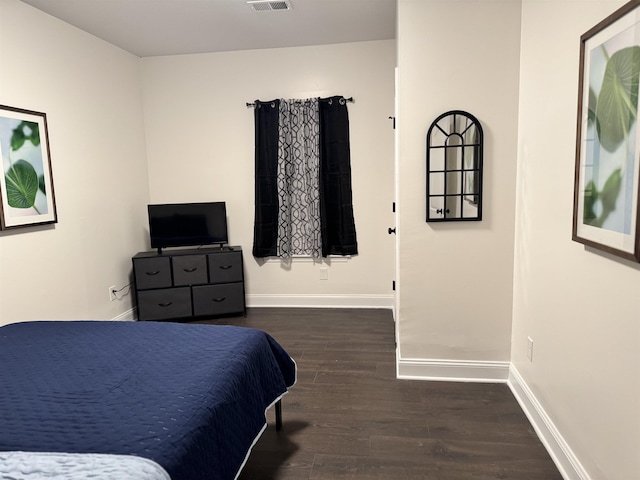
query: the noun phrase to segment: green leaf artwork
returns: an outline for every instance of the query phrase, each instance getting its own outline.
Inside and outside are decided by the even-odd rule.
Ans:
[[[45,179],[44,175],[40,175],[38,178],[38,183],[39,189],[42,193],[46,195],[46,192]]]
[[[35,208],[35,201],[39,186],[38,176],[33,166],[24,160],[17,160],[5,174],[8,204],[12,207],[17,208]]]
[[[8,169],[4,174],[5,178],[7,199],[8,205],[14,208],[25,209],[32,208],[40,215],[40,211],[35,206],[38,189],[46,195],[44,176],[39,177],[33,165],[24,159],[20,159],[14,162],[12,161]],[[38,123],[26,121],[21,121],[16,128],[13,129],[10,141],[11,149],[14,152],[22,148],[26,142],[30,142],[35,147],[40,146],[40,137]]]
[[[597,136],[596,146],[602,147],[604,151],[614,154],[619,161],[619,167],[612,171],[599,192],[593,178],[589,181],[583,194],[584,204],[583,223],[601,228],[616,207],[616,203],[622,190],[624,172],[627,161],[627,148],[632,127],[637,122],[638,92],[640,80],[640,46],[632,46],[621,49],[609,56],[603,44],[601,46],[606,62],[601,88],[597,94],[590,87],[589,100],[588,122],[595,125]]]
[[[606,181],[601,193],[597,191],[592,180],[586,188],[591,191],[589,195],[585,192],[584,222],[593,226],[601,227],[609,215],[615,210],[616,202],[621,190],[622,182],[621,170],[617,168],[609,177]],[[594,212],[594,205],[596,200],[600,200],[602,208],[600,215],[596,216]]]
[[[28,139],[35,146],[40,145],[40,137],[38,124],[34,122],[23,121],[12,131],[11,146],[12,150],[17,150],[22,147]]]
[[[632,46],[617,51],[608,59],[600,92],[598,96],[595,113],[596,119],[596,126],[600,143],[607,152],[614,152],[628,136],[630,128],[636,118],[638,102],[638,88],[640,72],[640,46]]]
[[[589,89],[588,112],[588,121],[590,124],[596,122],[596,112],[597,100],[597,96],[592,87]]]
[[[585,189],[584,194],[584,200],[583,221],[587,224],[591,224],[597,217],[594,210],[595,204],[598,199],[598,193],[593,180],[590,180]]]

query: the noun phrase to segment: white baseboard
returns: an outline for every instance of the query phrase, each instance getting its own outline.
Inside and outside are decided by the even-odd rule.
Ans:
[[[393,309],[394,295],[381,295],[377,296],[373,295],[246,295],[246,307],[262,307],[266,308],[270,307],[313,308],[362,308],[385,309]],[[111,319],[115,321],[137,321],[137,308],[135,307]]]
[[[255,294],[246,296],[247,307],[289,307],[312,308],[370,308],[393,309],[394,295],[306,295],[302,294],[298,295],[293,294],[289,295],[265,294]]]
[[[517,370],[512,364],[509,370],[509,377],[507,383],[521,407],[531,423],[541,441],[547,450],[565,480],[590,480],[591,478],[556,427],[553,422]]]
[[[460,361],[431,359],[397,359],[397,377],[404,379],[475,382],[505,383],[509,375],[509,362],[485,361]]]

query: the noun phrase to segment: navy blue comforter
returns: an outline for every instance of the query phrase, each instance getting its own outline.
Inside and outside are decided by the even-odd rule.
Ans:
[[[129,454],[149,458],[164,467],[173,480],[227,480],[235,477],[255,439],[265,424],[264,411],[295,382],[295,363],[275,340],[262,331],[242,327],[150,322],[47,321],[10,324],[0,328],[0,450],[53,452]]]

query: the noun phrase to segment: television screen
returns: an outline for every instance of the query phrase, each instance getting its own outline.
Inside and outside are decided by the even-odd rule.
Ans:
[[[151,247],[161,249],[167,247],[196,246],[218,244],[222,245],[228,243],[226,215],[226,202],[208,202],[204,203],[158,204],[148,205],[149,224]]]

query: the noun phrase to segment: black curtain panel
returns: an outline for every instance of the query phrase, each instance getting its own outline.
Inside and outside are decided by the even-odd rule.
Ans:
[[[277,256],[278,214],[278,199],[277,182],[278,160],[278,133],[279,99],[268,102],[256,101],[254,107],[255,137],[255,208],[253,256],[259,258]]]
[[[350,155],[349,122],[346,101],[343,97],[337,96],[320,100],[319,104],[320,118],[320,199],[322,242],[322,253],[323,257],[330,255],[354,255],[358,253],[352,200]]]
[[[349,133],[349,123],[346,101],[341,95],[318,100],[319,129],[303,124],[286,127],[304,131],[306,135],[313,135],[319,151],[319,170],[317,175],[319,202],[321,252],[323,257],[331,255],[354,255],[358,253],[352,200]],[[284,148],[279,148],[279,134],[281,142],[283,137],[278,111],[288,102],[301,102],[297,100],[282,101],[275,100],[270,102],[255,101],[255,213],[253,254],[255,258],[287,256],[308,253],[300,251],[281,252],[279,246],[279,216],[286,217],[288,212],[280,212],[288,205],[281,204],[279,200],[286,197],[279,194],[279,188],[290,183],[278,182],[278,167],[291,166],[291,159],[282,154]],[[310,158],[308,148],[295,148],[303,161],[308,163]],[[291,179],[292,182],[309,183],[300,179]]]

